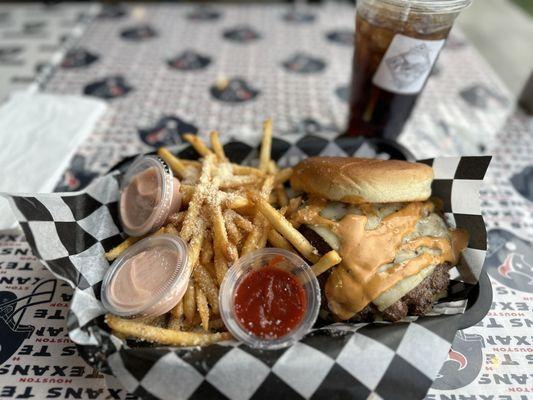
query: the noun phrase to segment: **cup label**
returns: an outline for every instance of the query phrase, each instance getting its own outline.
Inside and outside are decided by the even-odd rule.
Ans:
[[[416,94],[420,92],[445,41],[444,39],[440,40],[425,40],[417,39],[406,36],[400,34],[396,34],[390,44],[373,78],[373,84],[388,91],[399,94]]]

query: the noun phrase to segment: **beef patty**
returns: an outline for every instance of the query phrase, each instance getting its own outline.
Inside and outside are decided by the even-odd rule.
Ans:
[[[370,322],[374,320],[379,316],[388,321],[396,321],[400,320],[408,315],[414,316],[423,315],[431,309],[435,296],[448,288],[449,278],[449,270],[450,266],[446,264],[438,264],[432,273],[413,289],[386,309],[380,312],[372,302],[351,318],[350,321],[357,322]],[[331,250],[331,248],[320,235],[305,225],[301,225],[299,230],[319,252],[322,255]],[[327,300],[325,297],[324,287],[330,272],[330,270],[318,277],[322,291],[322,307],[327,309]]]

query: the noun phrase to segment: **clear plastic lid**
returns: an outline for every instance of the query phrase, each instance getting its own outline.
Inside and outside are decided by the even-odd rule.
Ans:
[[[156,316],[164,314],[174,307],[182,298],[186,290],[190,276],[190,268],[188,264],[188,251],[186,243],[180,237],[168,235],[158,235],[143,239],[130,247],[115,260],[105,275],[101,286],[101,297],[104,307],[113,314],[120,316]]]
[[[164,161],[156,156],[142,156],[137,158],[127,170],[121,184],[121,192],[119,208],[120,221],[125,232],[130,236],[141,236],[158,229],[164,224],[170,213],[178,211],[181,204],[181,197],[179,193],[180,182],[173,175],[170,169]]]
[[[226,326],[235,338],[252,347],[263,349],[279,349],[290,345],[301,339],[311,329],[315,322],[320,308],[320,288],[317,280],[309,265],[304,260],[294,253],[278,248],[264,248],[248,254],[237,260],[227,272],[220,287],[219,300],[221,316]],[[266,267],[271,266],[274,259],[276,268],[288,273],[298,281],[305,294],[305,299],[303,315],[297,324],[287,333],[281,336],[269,338],[261,337],[245,327],[242,321],[237,317],[236,308],[236,297],[239,287],[247,276]],[[272,301],[278,300],[274,295]]]

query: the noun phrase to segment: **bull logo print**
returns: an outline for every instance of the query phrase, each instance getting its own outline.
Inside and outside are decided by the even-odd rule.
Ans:
[[[95,62],[99,59],[99,56],[81,48],[75,48],[68,51],[63,60],[61,64],[61,68],[78,68],[87,66]]]
[[[240,103],[252,100],[259,95],[260,91],[251,87],[243,78],[233,78],[229,80],[225,79],[219,80],[215,85],[211,86],[210,91],[213,97],[218,100],[229,103]]]
[[[533,202],[533,166],[528,166],[519,173],[514,175],[510,180],[516,191],[529,201]]]
[[[13,293],[9,291],[0,291],[0,365],[7,361],[17,350],[25,339],[31,337],[35,326],[22,324],[23,318],[27,309],[40,304],[49,303],[52,299],[54,295],[56,287],[56,280],[51,279],[42,282],[36,286],[30,294],[19,298]]]
[[[131,27],[121,31],[120,35],[123,39],[131,41],[141,41],[153,38],[157,36],[157,32],[153,28],[148,25],[139,25],[141,26]]]
[[[465,334],[459,330],[454,340],[452,347],[449,351],[447,359],[443,365],[434,382],[432,388],[443,390],[455,390],[469,384],[475,380],[481,369],[483,361],[483,352],[484,342],[482,336],[475,334]]]
[[[60,192],[77,191],[87,186],[99,174],[87,170],[85,167],[86,161],[84,156],[78,154],[73,157],[70,167],[66,170],[61,180],[56,187],[54,191]]]
[[[533,293],[533,244],[521,238],[506,230],[500,229],[494,229],[488,232],[489,244],[485,266],[490,276],[500,283],[510,288],[524,292]]]
[[[282,63],[285,69],[291,72],[300,73],[305,74],[316,73],[320,72],[325,69],[326,63],[322,60],[302,53],[298,53],[293,56],[287,60]]]
[[[133,89],[122,76],[111,76],[99,81],[93,82],[84,87],[83,94],[99,97],[105,99],[110,99],[125,96]]]
[[[330,41],[337,44],[348,46],[353,46],[355,41],[355,35],[354,31],[350,30],[339,30],[335,31],[331,31],[326,34],[326,38]]]
[[[428,47],[423,43],[412,47],[406,52],[387,58],[385,62],[391,73],[395,85],[399,88],[403,88],[410,85],[415,82],[431,68],[430,51]]]
[[[182,143],[181,137],[183,134],[190,133],[196,134],[198,130],[197,127],[177,117],[169,116],[164,116],[153,127],[137,129],[142,141],[148,145],[156,148],[166,146]]]
[[[465,89],[460,92],[460,96],[469,104],[474,107],[482,109],[488,109],[492,105],[498,105],[503,106],[508,104],[508,100],[503,96],[485,86],[476,84]]]
[[[314,21],[315,19],[315,15],[311,13],[301,12],[302,11],[291,10],[283,15],[283,20],[289,23],[309,23]]]
[[[204,56],[193,51],[186,51],[182,53],[171,59],[167,60],[168,66],[174,69],[185,71],[191,71],[203,69],[207,67],[211,62],[211,58]]]
[[[256,31],[250,27],[246,26],[237,27],[225,30],[223,34],[223,37],[228,40],[239,43],[248,43],[260,39],[261,35]]]
[[[211,21],[219,19],[221,15],[220,12],[207,7],[199,7],[187,14],[187,19],[194,21]]]

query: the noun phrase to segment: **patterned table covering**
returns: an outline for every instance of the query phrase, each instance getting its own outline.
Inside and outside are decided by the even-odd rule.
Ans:
[[[310,133],[312,144],[298,142],[295,151],[306,153],[310,147],[343,145],[333,139],[341,133],[347,112],[346,95],[353,41],[353,8],[329,3],[294,13],[287,6],[215,6],[203,9],[188,5],[119,6],[103,9],[93,22],[87,7],[82,17],[78,6],[63,12],[87,22],[65,27],[66,45],[58,50],[68,53],[47,65],[52,74],[40,76],[36,84],[49,93],[87,94],[108,99],[110,107],[94,133],[74,157],[57,189],[78,190],[125,156],[181,142],[180,135],[193,130],[203,134],[217,128],[225,139],[256,140],[263,118],[273,116],[279,141],[291,133]],[[516,112],[504,86],[458,30],[454,30],[400,140],[420,158],[444,155],[491,153],[495,157],[482,193],[482,207],[489,233],[489,255],[486,266],[494,288],[494,299],[490,313],[477,325],[458,333],[448,358],[426,398],[431,399],[526,399],[532,397],[533,323],[533,119]],[[21,235],[0,235],[0,398],[125,398],[129,397],[112,376],[106,378],[85,364],[66,335],[66,315],[72,290],[37,263]],[[0,26],[21,11],[1,6]],[[0,29],[0,65],[2,69],[2,48],[9,47],[10,36]],[[50,24],[57,19],[40,12],[38,18]]]

